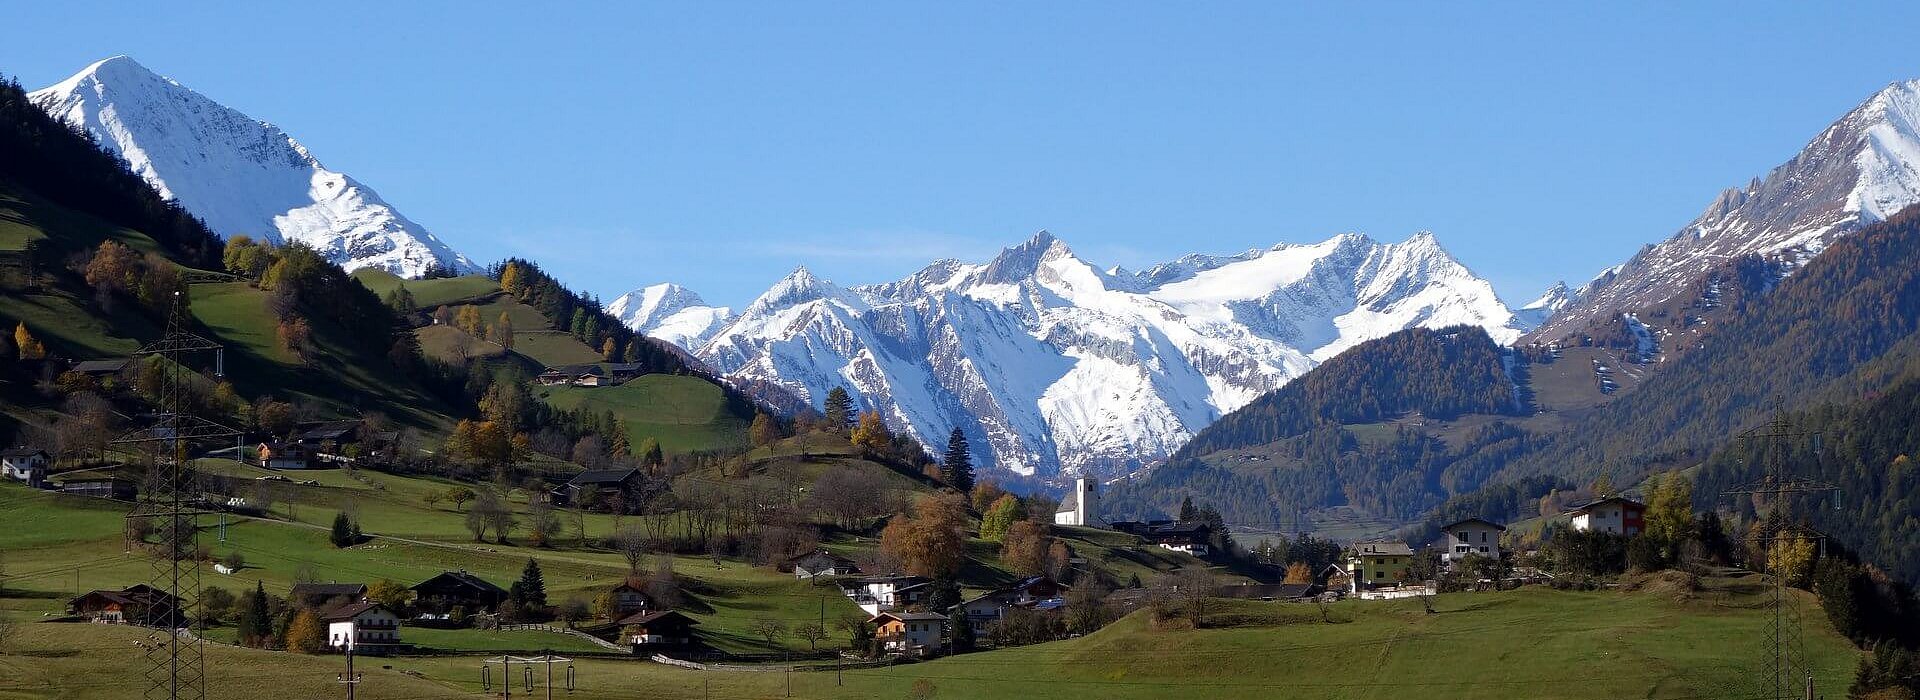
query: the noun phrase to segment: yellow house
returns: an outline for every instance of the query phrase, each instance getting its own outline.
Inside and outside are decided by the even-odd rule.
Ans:
[[[1409,568],[1413,561],[1414,554],[1409,545],[1400,541],[1354,543],[1348,552],[1348,571],[1351,577],[1351,591],[1358,592],[1367,588],[1398,586],[1409,578]]]

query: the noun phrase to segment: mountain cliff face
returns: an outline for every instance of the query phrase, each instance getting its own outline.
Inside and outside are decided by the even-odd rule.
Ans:
[[[607,310],[629,327],[648,336],[664,340],[684,348],[698,348],[716,332],[732,321],[735,316],[730,308],[709,306],[697,293],[675,284],[665,283],[646,287],[621,295],[608,305]]]
[[[902,280],[876,285],[843,288],[801,269],[781,280],[691,352],[729,377],[780,385],[818,405],[832,387],[845,386],[865,408],[880,410],[893,425],[931,445],[957,425],[971,434],[984,460],[1001,469],[1039,478],[1126,471],[1165,457],[1207,424],[1359,342],[1410,327],[1479,326],[1506,342],[1527,330],[1484,282],[1448,255],[1428,233],[1391,245],[1350,233],[1311,245],[1284,244],[1231,256],[1190,255],[1140,272],[1101,268],[1078,257],[1063,241],[1043,232],[982,264],[939,261]],[[621,308],[642,309],[647,295],[637,292]],[[634,314],[642,330],[659,314]]]
[[[303,146],[276,127],[219,104],[122,56],[97,62],[64,81],[31,94],[34,103],[57,119],[87,132],[166,197],[176,201],[222,236],[245,234],[275,242],[297,241],[311,246],[345,268],[377,267],[405,276],[419,276],[435,263],[464,274],[480,268],[394,209],[369,188],[345,174],[328,170]]]
[[[1836,239],[1889,216],[1920,199],[1920,80],[1890,84],[1827,128],[1792,159],[1744,186],[1723,191],[1697,219],[1663,242],[1648,246],[1622,265],[1607,270],[1575,293],[1571,303],[1529,335],[1528,340],[1550,342],[1587,331],[1598,323],[1671,302],[1702,287],[1700,283],[1738,256],[1759,255],[1789,271],[1808,261]]]

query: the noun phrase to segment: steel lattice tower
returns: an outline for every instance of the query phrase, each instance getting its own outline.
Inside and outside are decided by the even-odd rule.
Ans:
[[[185,412],[184,391],[188,370],[182,362],[184,355],[214,351],[218,368],[224,359],[220,344],[186,331],[182,322],[186,311],[177,291],[168,314],[165,337],[134,354],[158,360],[162,376],[157,388],[157,410],[148,426],[125,434],[112,442],[139,450],[147,461],[147,473],[135,504],[127,516],[129,523],[142,519],[155,523],[161,540],[155,548],[149,585],[174,597],[160,609],[145,612],[155,631],[144,646],[148,664],[146,697],[152,700],[203,700],[206,695],[202,639],[188,629],[187,609],[199,598],[200,584],[196,516],[207,511],[199,510],[200,495],[187,459],[188,445],[199,441],[237,437],[240,432]]]

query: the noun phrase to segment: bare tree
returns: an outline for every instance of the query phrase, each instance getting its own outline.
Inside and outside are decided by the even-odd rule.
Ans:
[[[615,547],[622,555],[628,564],[630,573],[638,573],[644,566],[649,549],[649,539],[644,531],[638,527],[630,527],[617,531],[612,539]]]
[[[824,626],[816,621],[803,623],[795,627],[793,634],[808,642],[810,650],[817,650],[819,642],[825,639],[827,635],[827,631]]]
[[[1200,627],[1203,618],[1211,609],[1216,586],[1215,578],[1211,572],[1202,568],[1187,568],[1174,575],[1174,585],[1187,617],[1195,628]]]
[[[762,637],[770,646],[775,645],[778,638],[787,632],[788,628],[786,623],[776,618],[766,617],[760,617],[751,621],[748,628]]]

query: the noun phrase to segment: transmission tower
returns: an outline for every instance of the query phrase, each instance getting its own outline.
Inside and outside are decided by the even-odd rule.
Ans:
[[[173,597],[149,606],[149,621],[155,631],[145,646],[148,686],[144,696],[150,700],[205,700],[205,671],[201,636],[187,631],[186,610],[197,600],[200,588],[196,516],[208,511],[198,509],[199,493],[185,455],[194,442],[238,437],[238,431],[186,413],[184,395],[188,371],[182,361],[189,354],[214,352],[218,371],[224,371],[221,345],[185,330],[182,323],[185,310],[177,291],[167,317],[166,336],[134,353],[138,356],[159,358],[161,374],[155,405],[158,409],[147,426],[125,434],[112,442],[140,450],[148,460],[148,473],[136,503],[126,517],[130,520],[146,520],[157,524],[161,541],[155,551],[149,585]]]
[[[1787,577],[1780,572],[1773,572],[1772,596],[1765,645],[1767,657],[1763,664],[1774,700],[1814,699],[1813,670],[1806,660],[1802,632],[1802,614],[1796,599],[1789,593]],[[1786,522],[1793,522],[1790,514],[1793,495],[1838,492],[1838,487],[1828,482],[1788,474],[1787,458],[1768,460],[1765,475],[1722,492],[1724,498],[1761,496],[1768,509],[1782,514]],[[1788,444],[1804,439],[1812,439],[1816,456],[1820,449],[1818,432],[1797,431],[1782,418],[1776,417],[1767,423],[1744,432],[1736,437],[1744,443],[1765,445]],[[1800,531],[1795,527],[1755,539],[1769,552],[1776,541],[1801,539],[1824,540],[1824,533]]]

